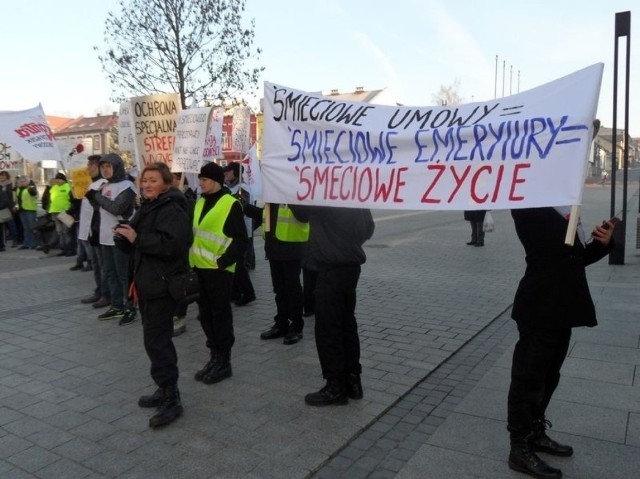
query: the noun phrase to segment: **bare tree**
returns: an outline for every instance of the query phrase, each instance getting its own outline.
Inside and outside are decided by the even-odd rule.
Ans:
[[[242,15],[245,9],[245,0],[119,0],[120,11],[116,13],[110,11],[105,22],[104,49],[93,47],[112,86],[112,101],[120,101],[131,96],[175,92],[179,93],[183,108],[187,107],[187,101],[215,103],[233,101],[257,87],[259,73],[264,69],[256,64],[262,50],[253,48],[255,23],[252,19],[248,27],[242,25]]]
[[[440,106],[449,105],[458,105],[464,103],[464,99],[459,94],[460,82],[457,78],[453,84],[448,86],[442,85],[437,93],[432,95],[432,102],[436,105]]]

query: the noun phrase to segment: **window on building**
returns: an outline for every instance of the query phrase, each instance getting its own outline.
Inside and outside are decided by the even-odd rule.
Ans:
[[[230,150],[231,148],[231,139],[230,135],[223,131],[222,134],[222,141],[223,149]]]
[[[102,145],[101,144],[101,139],[100,135],[94,135],[93,138],[93,146],[94,152],[96,152],[100,153]]]

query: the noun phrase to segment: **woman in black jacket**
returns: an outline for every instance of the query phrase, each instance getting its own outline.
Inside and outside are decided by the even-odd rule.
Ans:
[[[172,186],[172,175],[166,164],[154,162],[143,170],[141,177],[142,204],[129,225],[119,224],[115,230],[118,247],[131,247],[130,272],[132,279],[130,293],[137,297],[142,318],[145,349],[151,362],[151,375],[158,388],[153,394],[141,397],[138,403],[140,407],[158,407],[157,413],[148,420],[152,428],[170,423],[182,414],[183,410],[177,385],[178,378],[177,355],[172,341],[173,331],[173,314],[178,303],[168,294],[168,277],[188,270],[188,250],[193,238],[187,202],[183,194]]]

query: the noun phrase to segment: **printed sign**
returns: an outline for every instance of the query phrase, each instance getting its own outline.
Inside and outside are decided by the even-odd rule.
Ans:
[[[217,107],[212,110],[207,134],[205,142],[205,146],[203,154],[203,160],[206,162],[210,162],[216,159],[223,159],[222,146],[222,138],[224,111],[222,107]]]
[[[118,123],[118,145],[120,150],[122,151],[135,152],[134,132],[131,114],[131,104],[129,101],[120,103]]]
[[[232,150],[244,153],[248,152],[251,145],[250,142],[250,120],[251,112],[249,107],[236,107],[233,112],[232,129]]]

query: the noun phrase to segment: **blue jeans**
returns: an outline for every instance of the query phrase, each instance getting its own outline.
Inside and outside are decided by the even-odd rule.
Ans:
[[[19,210],[19,216],[22,223],[24,232],[23,245],[34,249],[37,245],[37,241],[32,231],[32,227],[36,220],[36,211]]]
[[[103,259],[103,263],[107,278],[111,299],[112,308],[123,309],[133,309],[133,303],[128,297],[128,291],[129,287],[128,278],[128,271],[129,255],[125,253],[115,246],[101,245],[100,247]]]
[[[76,261],[79,265],[86,261],[91,264],[93,263],[93,248],[91,244],[90,244],[88,240],[84,240],[78,239],[77,244],[77,254]]]

